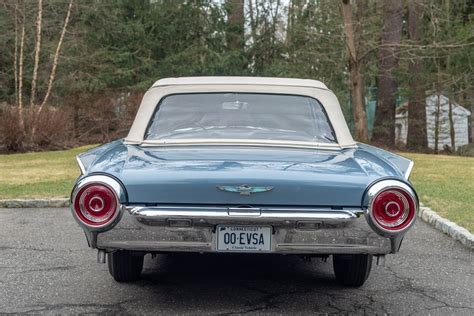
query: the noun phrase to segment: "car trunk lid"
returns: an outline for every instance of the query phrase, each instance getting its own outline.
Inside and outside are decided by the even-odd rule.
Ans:
[[[128,158],[124,164],[120,176],[127,190],[129,202],[135,204],[247,205],[258,206],[266,205],[287,206],[330,206],[334,208],[360,206],[363,193],[369,183],[375,178],[395,172],[391,166],[376,157],[353,149],[339,150],[326,150],[250,147],[213,146],[205,147],[150,147],[128,146]]]

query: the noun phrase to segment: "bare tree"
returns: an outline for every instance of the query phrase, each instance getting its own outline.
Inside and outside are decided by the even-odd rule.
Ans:
[[[32,109],[35,101],[36,88],[38,73],[41,44],[42,19],[42,0],[38,0],[38,12],[36,22],[36,42],[35,47],[34,66],[32,79],[31,84],[30,107]]]
[[[15,100],[15,105],[18,105],[18,0],[15,0],[14,11],[14,31],[15,35],[14,42],[14,80]]]
[[[20,39],[19,58],[18,82],[18,121],[20,129],[24,134],[25,129],[23,112],[23,81],[24,77],[23,76],[24,54],[25,30],[25,12],[24,1],[22,7],[20,23],[21,31]]]
[[[364,94],[364,80],[360,70],[361,61],[355,44],[352,16],[352,6],[349,0],[342,0],[341,4],[343,21],[344,25],[344,30],[346,49],[349,62],[351,91],[351,99],[352,103],[355,129],[356,135],[356,139],[362,142],[368,142],[367,122],[365,109]]]
[[[412,58],[409,62],[408,70],[411,77],[410,82],[411,89],[409,99],[408,124],[407,147],[416,149],[417,148],[427,148],[426,100],[424,90],[422,84],[422,78],[421,74],[422,70],[422,60],[419,58]],[[421,36],[421,25],[423,14],[423,0],[408,0],[408,35],[413,44],[419,44]]]
[[[377,103],[372,141],[378,143],[382,143],[389,146],[395,145],[395,117],[396,97],[398,86],[394,72],[399,68],[400,53],[400,49],[399,45],[401,41],[402,27],[402,19],[403,11],[402,0],[383,1],[383,24],[381,38],[381,46],[379,50],[378,63],[378,72],[377,81],[378,85],[377,98]]]
[[[62,46],[67,27],[69,22],[73,4],[73,0],[70,0],[67,11],[63,26],[61,32],[57,47],[56,48],[55,54],[53,59],[51,72],[49,77],[48,84],[45,96],[38,109],[36,114],[36,118],[41,114],[42,111],[50,96],[54,81],[60,55],[61,47]],[[35,119],[32,129],[32,134],[34,137],[36,130],[36,119]]]

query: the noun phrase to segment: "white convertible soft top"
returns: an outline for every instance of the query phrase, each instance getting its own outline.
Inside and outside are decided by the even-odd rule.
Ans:
[[[316,148],[320,147],[337,149],[357,146],[348,128],[336,96],[321,82],[316,80],[283,78],[249,77],[184,77],[161,79],[155,82],[152,87],[145,93],[139,109],[125,142],[131,144],[176,146],[181,145],[235,144],[242,145],[251,145]],[[204,93],[207,92],[236,92],[284,94],[308,96],[317,99],[323,106],[333,127],[338,143],[324,143],[288,141],[242,140],[208,139],[195,139],[185,140],[181,139],[145,140],[144,136],[149,123],[152,118],[156,108],[162,98],[168,95],[184,93]]]

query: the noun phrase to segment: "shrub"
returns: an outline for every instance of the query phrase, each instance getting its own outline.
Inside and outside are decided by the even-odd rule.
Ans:
[[[474,157],[474,143],[472,143],[458,147],[456,154],[460,155],[461,156],[469,156]]]
[[[19,114],[17,108],[12,107],[8,106],[9,107],[3,107],[0,113],[0,151],[23,151],[24,147],[25,135],[20,128],[19,121]]]
[[[36,119],[36,130],[34,135],[31,135],[29,147],[34,150],[57,149],[65,149],[71,141],[71,129],[73,118],[71,109],[66,107],[54,107],[50,106],[44,108],[41,114]]]
[[[105,142],[126,136],[134,118],[142,97],[143,93],[137,92],[135,93],[106,93],[83,95],[80,96],[81,104],[70,104],[74,108],[75,116],[75,120],[76,140],[82,143],[90,143]]]
[[[33,110],[35,114],[38,108],[29,109],[28,107],[24,112],[24,130],[20,129],[18,108],[9,106],[3,108],[0,112],[0,151],[9,152],[36,151],[55,149],[62,149],[71,146],[71,132],[72,118],[71,111],[67,108],[45,107],[40,115],[36,117],[35,126],[35,133],[33,133],[33,121],[34,119]]]
[[[0,104],[0,152],[39,151],[61,149],[84,144],[101,143],[126,136],[132,123],[143,95],[143,92],[121,93],[109,93],[104,92],[92,94],[78,93],[69,97],[67,103],[57,106],[45,106],[40,115],[36,116],[38,108],[26,108],[23,113],[25,125],[24,132],[20,129],[18,109],[4,103]],[[36,128],[33,133],[33,124]]]

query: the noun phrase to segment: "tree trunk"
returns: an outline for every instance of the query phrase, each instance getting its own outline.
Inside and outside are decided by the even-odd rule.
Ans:
[[[286,44],[288,47],[291,43],[292,39],[292,34],[294,23],[295,16],[294,9],[295,4],[293,3],[298,0],[290,0],[288,6],[287,20],[286,35],[285,42],[286,40]]]
[[[434,150],[437,155],[439,151],[439,143],[440,125],[440,115],[441,105],[440,107],[441,99],[441,94],[438,90],[437,97],[437,102],[435,114],[435,121],[434,140]]]
[[[381,46],[378,57],[379,61],[377,83],[378,81],[377,103],[372,141],[389,146],[395,145],[395,118],[396,98],[398,86],[394,73],[399,67],[400,50],[399,45],[401,41],[402,23],[402,17],[403,13],[402,0],[383,1],[383,25],[381,39]]]
[[[276,44],[276,40],[277,34],[276,36],[277,31],[279,14],[280,4],[280,0],[276,0],[276,4],[273,17],[272,20],[272,46],[274,47]]]
[[[453,114],[453,108],[452,99],[454,98],[453,93],[453,86],[455,82],[454,78],[451,77],[451,81],[448,85],[448,114],[450,134],[451,144],[451,148],[452,152],[456,152],[455,133],[455,128],[454,123],[455,125]],[[450,6],[450,1],[448,0],[444,3],[446,4],[446,8],[445,8],[447,24],[448,29],[451,29],[451,24],[450,15],[451,11]],[[450,55],[448,55],[446,64],[447,72],[450,76],[451,72],[451,62]]]
[[[229,48],[235,50],[243,50],[245,45],[244,32],[244,0],[226,0],[226,6],[228,13],[228,24],[227,39]]]
[[[410,60],[408,68],[408,71],[411,76],[410,81],[410,85],[411,89],[409,97],[408,126],[407,143],[407,147],[413,149],[427,149],[427,133],[426,110],[426,99],[423,86],[421,85],[422,79],[422,60],[415,57]],[[418,44],[421,34],[421,24],[423,13],[423,0],[408,0],[408,7],[409,14],[408,21],[408,34],[409,38],[414,44]]]
[[[254,9],[253,0],[248,0],[248,8],[249,14],[250,30],[251,34],[252,44],[256,42],[257,26],[256,19],[259,18],[254,16]]]
[[[21,32],[20,39],[19,62],[18,86],[18,121],[19,127],[21,132],[24,133],[25,131],[23,108],[23,73],[24,53],[25,31],[25,14],[24,1],[23,6],[21,14]]]
[[[364,98],[363,94],[364,84],[363,76],[361,75],[359,70],[357,66],[353,66],[355,67],[351,67],[351,81],[352,89],[351,100],[353,105],[354,115],[354,121],[356,133],[356,140],[363,142],[368,142],[367,122],[366,117]]]
[[[38,0],[38,13],[36,21],[36,42],[35,47],[34,66],[32,79],[31,84],[30,107],[31,111],[33,109],[34,101],[35,103],[36,88],[38,73],[41,44],[42,19],[42,0]]]
[[[353,112],[355,131],[357,140],[363,142],[368,142],[367,122],[365,109],[364,94],[364,83],[362,74],[360,72],[360,61],[358,58],[358,54],[355,45],[352,17],[352,8],[349,0],[342,0],[341,6],[344,26],[344,30],[346,49],[348,57],[350,72],[351,101],[352,101]]]
[[[468,136],[469,142],[472,143],[474,142],[474,90],[473,83],[467,78],[469,77],[465,77],[464,82],[464,89],[465,93],[463,94],[464,96],[464,102],[461,104],[470,104],[470,110],[472,114],[471,115],[469,120],[468,118],[468,125],[469,129]]]
[[[18,106],[18,0],[15,0],[14,13],[14,28],[15,32],[14,47],[14,66],[13,64],[14,72],[14,79],[15,101],[15,105]]]
[[[449,86],[448,91],[448,102],[449,110],[448,114],[449,122],[450,133],[451,145],[451,149],[454,153],[456,151],[455,142],[455,132],[453,112],[453,106],[451,97],[452,98],[453,97],[452,92],[452,88],[453,87]]]

